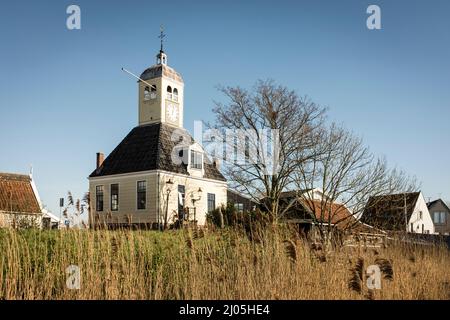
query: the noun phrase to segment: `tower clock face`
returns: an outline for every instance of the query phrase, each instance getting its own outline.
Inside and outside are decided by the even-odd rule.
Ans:
[[[167,106],[166,115],[169,120],[173,122],[177,121],[178,117],[178,107],[176,104],[170,103]]]

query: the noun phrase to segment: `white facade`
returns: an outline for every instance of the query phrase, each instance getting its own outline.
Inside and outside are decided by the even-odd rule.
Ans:
[[[179,205],[191,209],[190,221],[195,220],[198,225],[205,225],[208,208],[208,194],[214,195],[215,207],[227,204],[227,186],[226,182],[179,174],[158,170],[90,178],[91,208],[91,224],[159,224],[164,224],[166,215],[168,224],[172,224],[178,215]],[[146,181],[146,205],[144,209],[137,209],[137,181]],[[117,184],[119,188],[118,210],[113,211],[111,207],[111,199],[110,188],[111,184]],[[96,205],[96,186],[103,186],[103,210],[99,211]],[[184,203],[180,203],[179,185],[184,188]],[[195,217],[192,215],[195,207]]]
[[[435,230],[434,225],[425,200],[421,192],[417,200],[412,214],[408,222],[407,231],[411,233],[419,233],[434,234]]]

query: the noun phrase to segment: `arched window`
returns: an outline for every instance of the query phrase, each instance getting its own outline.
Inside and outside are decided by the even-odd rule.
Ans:
[[[172,90],[171,86],[167,86],[167,98],[171,100],[172,100]]]
[[[150,91],[150,99],[155,99],[157,95],[157,89],[156,85],[152,85]]]
[[[177,88],[174,88],[173,91],[173,99],[174,101],[178,101],[178,92]]]
[[[150,100],[150,90],[148,86],[146,86],[144,90],[144,100],[146,101]]]

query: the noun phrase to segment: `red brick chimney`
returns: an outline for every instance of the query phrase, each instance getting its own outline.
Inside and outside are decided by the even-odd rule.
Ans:
[[[104,159],[104,154],[102,152],[98,152],[96,157],[96,166],[97,170],[103,163]]]

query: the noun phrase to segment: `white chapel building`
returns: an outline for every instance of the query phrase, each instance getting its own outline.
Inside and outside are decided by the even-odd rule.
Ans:
[[[206,222],[206,213],[227,202],[227,183],[215,162],[208,158],[201,145],[194,141],[190,134],[183,128],[184,98],[184,83],[181,75],[168,65],[167,56],[161,44],[161,49],[156,58],[156,64],[147,69],[142,73],[138,82],[138,97],[139,123],[105,159],[102,153],[97,153],[97,168],[89,175],[89,187],[91,203],[90,218],[90,227],[100,227],[133,226],[151,228],[163,227],[181,223],[195,223],[203,226]]]

